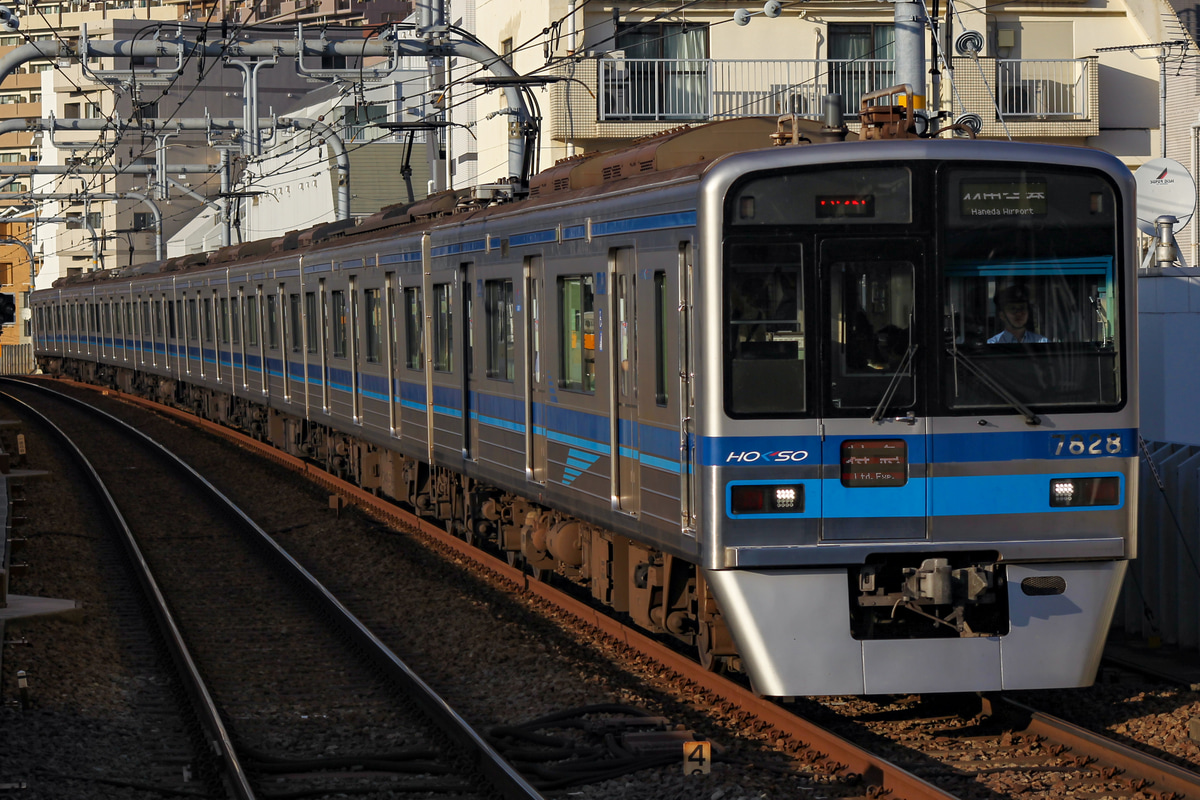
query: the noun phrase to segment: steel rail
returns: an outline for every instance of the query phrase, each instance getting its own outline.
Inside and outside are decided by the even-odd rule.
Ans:
[[[1140,780],[1160,794],[1173,793],[1176,798],[1200,798],[1200,775],[1177,765],[1006,697],[1001,697],[1005,704],[1030,717],[1028,732],[1044,736],[1049,740],[1066,745],[1074,751],[1105,765],[1118,767],[1122,772],[1122,777],[1128,780]]]
[[[266,551],[288,574],[297,578],[300,586],[314,598],[336,623],[374,662],[387,677],[405,688],[411,700],[452,740],[469,751],[473,758],[476,769],[490,781],[492,787],[509,800],[542,800],[542,796],[476,731],[442,698],[312,575],[237,505],[181,458],[148,435],[118,418],[79,399],[55,391],[37,382],[4,378],[9,382],[32,387],[76,404],[139,437],[149,446],[157,450],[219,501],[264,546]],[[103,390],[128,400],[131,396],[111,390]],[[193,422],[198,418],[186,413],[182,418]],[[149,403],[150,408],[162,411],[165,407]]]
[[[163,595],[124,517],[104,482],[90,461],[67,434],[44,414],[23,401],[5,392],[0,393],[6,400],[25,409],[29,414],[39,419],[74,457],[95,491],[101,497],[108,518],[120,532],[122,542],[145,594],[151,605],[194,710],[223,766],[226,785],[234,797],[244,800],[254,800],[255,795],[210,693],[186,644]]]
[[[761,696],[702,668],[699,664],[650,637],[636,631],[596,609],[561,592],[421,518],[411,514],[390,501],[337,478],[311,464],[228,427],[201,418],[187,411],[166,406],[126,393],[56,377],[59,382],[104,393],[207,430],[293,470],[364,509],[381,520],[418,529],[429,538],[520,587],[524,591],[555,606],[627,646],[650,657],[680,675],[682,679],[743,710],[775,729],[780,737],[791,740],[791,750],[817,752],[831,773],[849,781],[856,778],[897,800],[955,800],[955,796]]]

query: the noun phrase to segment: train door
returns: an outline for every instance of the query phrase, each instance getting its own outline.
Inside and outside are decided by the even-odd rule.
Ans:
[[[919,363],[917,332],[921,307],[915,290],[923,262],[922,243],[909,239],[827,239],[818,243],[819,271],[827,342],[823,354],[824,382],[821,492],[824,540],[922,539],[926,537],[927,421],[917,413],[919,388],[914,367]]]
[[[677,333],[680,422],[680,479],[681,523],[683,530],[694,533],[696,529],[696,506],[694,468],[694,442],[693,427],[695,423],[693,383],[694,370],[691,344],[696,333],[692,331],[692,296],[691,292],[693,259],[693,247],[691,242],[680,243],[678,258],[678,289],[677,306],[679,313]]]
[[[348,280],[349,324],[348,346],[353,408],[352,409],[353,419],[356,424],[362,424],[363,420],[362,390],[360,372],[359,307],[356,276],[350,276]]]
[[[392,436],[399,437],[401,416],[399,406],[400,398],[398,380],[398,355],[396,274],[388,271],[385,275],[384,320],[384,339],[386,354],[389,414],[389,429]]]
[[[472,460],[476,457],[475,450],[477,420],[473,412],[470,388],[474,367],[473,361],[474,265],[471,261],[460,264],[459,273],[459,281],[462,311],[459,315],[459,324],[458,339],[460,351],[460,383],[463,401],[462,406],[462,456],[464,460]]]
[[[610,284],[611,288],[609,318],[613,324],[614,352],[610,362],[612,367],[610,428],[613,509],[635,515],[640,509],[640,432],[638,408],[638,382],[636,284],[636,253],[634,248],[613,248],[609,253]]]
[[[528,480],[543,484],[546,479],[547,449],[547,433],[544,412],[548,398],[545,382],[545,365],[542,358],[541,318],[542,314],[544,273],[542,255],[526,257],[524,268],[524,278],[526,298],[525,308],[526,358],[525,364],[526,388],[525,394],[526,402],[525,418],[526,428],[526,471]]]

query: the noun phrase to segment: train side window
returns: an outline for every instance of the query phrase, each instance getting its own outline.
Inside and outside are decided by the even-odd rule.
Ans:
[[[210,343],[214,341],[213,318],[213,312],[211,298],[202,298],[202,310],[203,340]]]
[[[420,294],[421,290],[417,287],[408,287],[403,290],[405,306],[405,340],[406,366],[410,369],[419,370],[424,368],[424,349],[423,316]]]
[[[154,333],[156,337],[161,339],[163,332],[163,321],[162,304],[159,302],[153,302],[154,310]]]
[[[141,300],[142,310],[142,319],[143,323],[142,328],[143,339],[150,335],[151,329],[151,318],[150,303],[146,300]]]
[[[244,297],[244,308],[245,336],[247,345],[254,346],[258,346],[258,312],[257,298],[254,294]]]
[[[364,291],[366,319],[365,342],[365,358],[367,363],[380,363],[381,357],[382,309],[379,289],[367,289]]]
[[[346,296],[344,290],[334,290],[331,294],[331,334],[332,356],[344,359],[347,355],[347,336],[346,332],[347,318]]]
[[[275,350],[279,349],[279,320],[278,297],[273,293],[266,295],[266,320],[268,345],[270,349]]]
[[[666,321],[669,313],[666,277],[665,271],[655,271],[653,275],[654,307],[654,336],[656,360],[655,371],[655,398],[657,406],[666,406],[668,402],[668,346]]]
[[[435,284],[433,288],[433,331],[433,362],[435,371],[448,372],[452,371],[452,315],[451,284]]]
[[[289,302],[288,313],[290,321],[290,344],[292,352],[297,353],[301,352],[303,344],[303,333],[301,321],[301,299],[300,294],[296,293],[289,294]]]
[[[474,343],[473,318],[473,287],[469,281],[464,284],[463,291],[464,341],[466,375],[473,375],[474,357],[473,347]],[[464,275],[466,271],[464,264]]]
[[[221,297],[219,301],[218,326],[220,343],[225,344],[230,344],[229,323],[229,310],[227,298]],[[214,297],[214,306],[217,302],[217,298]]]
[[[187,300],[188,314],[187,331],[189,340],[196,341],[199,335],[199,318],[197,305],[197,301],[194,297]]]
[[[232,344],[237,345],[241,343],[240,297],[233,297],[229,303],[229,333]]]
[[[595,391],[595,332],[593,275],[563,276],[558,279],[558,298],[560,313],[560,387],[589,393]]]
[[[306,347],[308,354],[316,354],[318,350],[319,327],[318,316],[318,309],[316,292],[310,291],[305,293],[304,300],[304,312]]]
[[[511,279],[491,280],[485,282],[485,311],[487,323],[487,364],[486,375],[490,378],[511,381],[515,378],[515,345],[513,325],[514,308],[513,283]]]

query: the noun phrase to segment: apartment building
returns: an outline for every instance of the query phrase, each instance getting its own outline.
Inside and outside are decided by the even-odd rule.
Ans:
[[[737,24],[737,7],[723,2],[625,6],[557,1],[515,4],[502,0],[478,0],[477,28],[482,38],[523,74],[553,75],[561,81],[536,91],[543,114],[541,160],[544,165],[576,152],[597,150],[680,125],[739,116],[788,114],[819,118],[823,95],[835,92],[845,97],[849,121],[853,124],[861,95],[894,83],[893,5],[885,3],[814,2],[786,4],[774,19],[752,4],[747,24]],[[929,5],[940,27],[939,46],[925,45],[933,70],[925,91],[930,109],[945,124],[974,114],[982,136],[1095,147],[1112,152],[1134,167],[1163,151],[1159,141],[1159,63],[1141,47],[1176,35],[1179,19],[1163,0],[1059,0],[1055,2]],[[504,172],[505,117],[480,121],[480,175],[498,177]],[[494,92],[479,99],[480,117],[502,111],[504,95]]]

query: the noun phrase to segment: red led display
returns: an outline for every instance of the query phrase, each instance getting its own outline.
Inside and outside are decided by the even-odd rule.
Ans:
[[[818,195],[815,199],[815,217],[824,219],[837,218],[870,218],[875,216],[875,195]]]

